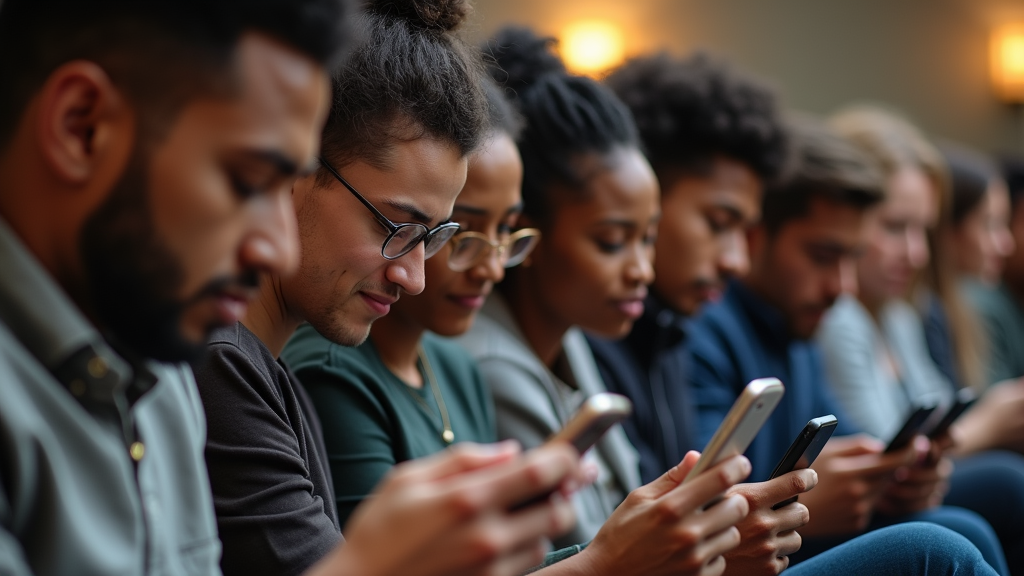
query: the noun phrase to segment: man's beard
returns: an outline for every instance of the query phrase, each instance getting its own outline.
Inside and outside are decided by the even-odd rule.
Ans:
[[[239,285],[250,289],[258,284],[258,275],[251,271],[240,278],[219,278],[209,283],[194,296],[183,300],[178,295],[185,281],[183,267],[166,246],[157,238],[149,201],[146,162],[142,153],[137,151],[108,198],[85,222],[79,240],[85,276],[88,302],[106,335],[113,337],[116,345],[143,357],[165,362],[198,362],[205,352],[206,342],[189,341],[182,333],[182,318],[187,306],[204,296],[218,293],[228,286]],[[207,334],[219,326],[212,324],[204,328]]]

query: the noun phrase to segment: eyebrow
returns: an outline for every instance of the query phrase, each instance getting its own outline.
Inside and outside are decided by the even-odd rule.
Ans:
[[[385,199],[380,202],[390,207],[409,216],[412,221],[421,223],[428,227],[431,227],[434,219],[421,210],[408,203],[389,199]],[[446,221],[448,219],[441,219],[440,222]]]
[[[262,163],[269,164],[273,166],[276,172],[283,176],[307,176],[315,172],[319,164],[314,157],[306,166],[300,168],[299,163],[282,152],[276,150],[262,149],[251,149],[243,151],[243,155]]]
[[[458,212],[464,213],[473,216],[486,216],[490,213],[485,209],[472,206],[455,204],[453,213]],[[506,210],[505,215],[506,216],[522,212],[523,204],[519,202]]]

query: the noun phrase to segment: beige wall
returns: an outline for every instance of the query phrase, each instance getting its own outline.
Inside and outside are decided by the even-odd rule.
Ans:
[[[724,56],[736,65],[774,83],[790,106],[823,115],[850,101],[878,101],[893,105],[936,136],[961,140],[990,151],[1012,150],[1024,154],[1024,117],[1021,112],[994,99],[988,79],[988,35],[995,24],[1016,18],[1024,21],[1024,0],[473,0],[476,11],[468,31],[474,40],[482,40],[503,24],[511,22],[527,24],[554,35],[567,23],[578,18],[600,18],[618,22],[626,34],[627,50],[635,54],[664,47],[680,55],[700,47]]]

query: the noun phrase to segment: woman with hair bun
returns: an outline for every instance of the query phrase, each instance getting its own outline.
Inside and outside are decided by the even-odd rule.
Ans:
[[[321,430],[334,422],[319,420],[301,383],[279,357],[290,335],[305,322],[325,341],[350,347],[365,340],[371,323],[386,314],[401,294],[422,292],[424,260],[444,247],[459,227],[450,218],[456,196],[466,181],[468,159],[486,135],[487,111],[479,54],[452,33],[469,10],[462,1],[378,0],[366,4],[363,41],[334,76],[332,106],[321,137],[320,170],[300,178],[292,190],[302,254],[296,275],[271,274],[261,282],[256,298],[242,322],[213,333],[207,362],[196,371],[208,425],[206,456],[223,550],[221,566],[225,574],[296,574],[307,571],[326,574],[428,576],[517,574],[543,559],[547,539],[569,528],[573,512],[562,496],[579,473],[578,459],[568,447],[553,446],[522,455],[512,443],[483,447],[466,444],[422,460],[394,466],[367,501],[343,522],[337,511],[331,482],[353,474],[347,462],[332,461],[325,452]],[[258,195],[261,182],[242,181],[238,187]],[[553,495],[526,509],[515,505],[547,493]],[[289,159],[273,156],[265,164],[286,164]]]

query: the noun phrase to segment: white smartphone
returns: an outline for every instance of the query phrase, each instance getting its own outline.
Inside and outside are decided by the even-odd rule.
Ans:
[[[743,454],[778,404],[784,393],[784,385],[777,378],[764,378],[752,381],[747,385],[703,451],[699,460],[683,481],[685,483],[713,466],[730,457]]]

